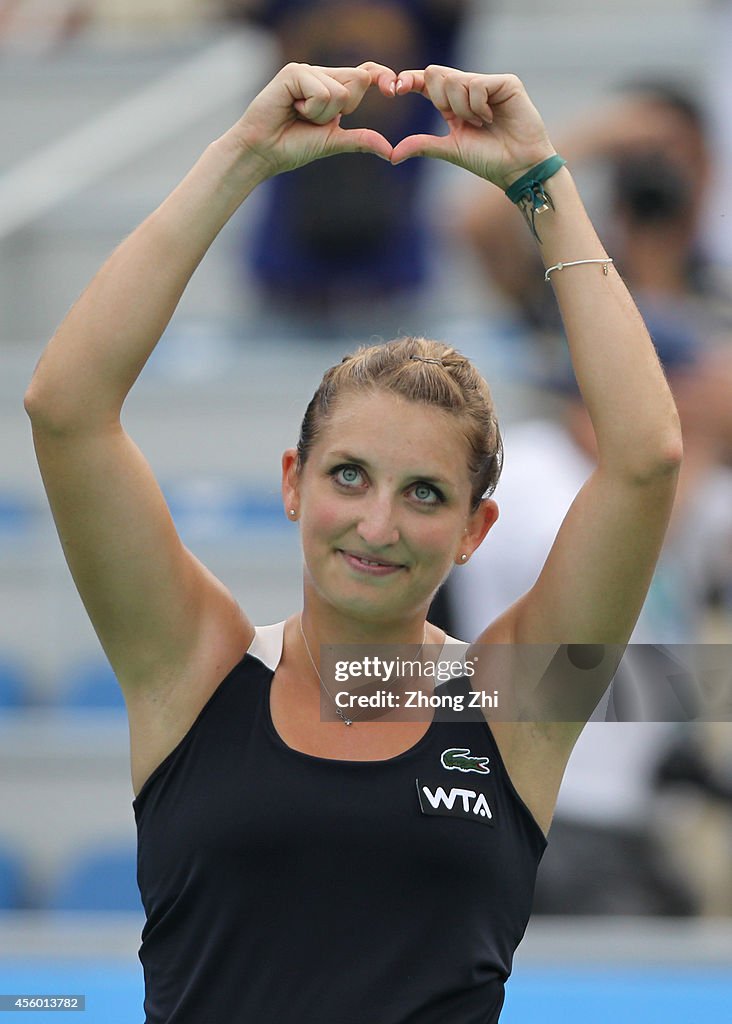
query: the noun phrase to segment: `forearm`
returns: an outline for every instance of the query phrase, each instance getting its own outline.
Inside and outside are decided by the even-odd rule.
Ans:
[[[491,276],[494,284],[510,299],[519,301],[524,290],[534,284],[533,276],[539,259],[531,244],[532,240],[522,219],[507,201],[501,189],[481,180],[469,195],[464,214],[458,225],[458,231],[475,249]],[[596,155],[606,155],[595,142],[595,136],[588,129],[591,123],[561,138],[556,146],[571,168]]]
[[[61,429],[92,425],[118,417],[123,403],[167,325],[195,269],[223,226],[264,175],[237,145],[234,137],[229,133],[210,145],[180,185],[113,253],[72,308],[42,354],[26,395],[26,407],[33,420]]]
[[[592,422],[597,440],[600,465],[640,478],[678,462],[681,446],[679,421],[676,407],[646,327],[624,283],[612,264],[605,275],[602,264],[592,263],[552,272],[550,279],[561,311],[577,381]],[[569,172],[565,166],[545,184],[556,208],[537,215],[536,223],[541,242],[539,249],[545,267],[577,260],[599,259],[608,256],[590,221]],[[543,280],[537,280],[535,287],[549,287]]]

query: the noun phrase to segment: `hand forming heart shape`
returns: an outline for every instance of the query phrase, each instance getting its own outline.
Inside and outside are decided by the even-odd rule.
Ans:
[[[293,63],[282,69],[252,103],[235,129],[246,149],[263,163],[265,177],[292,169],[323,157],[346,152],[369,152],[395,164],[419,155],[449,161],[506,188],[527,169],[555,153],[541,118],[520,81],[515,75],[475,74],[435,65],[423,70],[405,71],[398,75],[386,66],[368,61],[357,68],[325,68]],[[414,92],[430,100],[449,125],[446,136],[412,135],[393,146],[378,132],[365,128],[344,129],[340,125],[341,117],[356,111],[368,89],[376,86],[384,96],[395,98]]]

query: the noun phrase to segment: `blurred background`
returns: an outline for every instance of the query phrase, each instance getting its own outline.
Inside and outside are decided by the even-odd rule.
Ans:
[[[85,994],[89,1022],[142,1020],[142,976],[136,957],[143,920],[135,879],[135,832],[124,704],[65,566],[36,465],[23,395],[45,342],[105,257],[165,196],[209,142],[227,130],[274,71],[289,59],[328,65],[377,60],[398,69],[435,63],[520,74],[576,178],[604,241],[644,313],[681,411],[686,459],[671,529],[633,641],[653,645],[707,645],[717,656],[720,720],[687,722],[694,710],[652,706],[638,723],[632,665],[584,735],[570,764],[537,891],[537,908],[508,987],[505,1021],[636,1020],[726,1020],[732,1000],[732,768],[732,706],[732,394],[732,3],[727,0],[550,0],[17,0],[0,0],[0,725],[0,994]],[[325,368],[362,342],[412,333],[448,340],[474,359],[491,383],[504,433],[506,464],[496,495],[502,517],[479,554],[441,592],[432,617],[466,640],[533,583],[566,508],[593,466],[593,436],[573,389],[555,305],[523,219],[498,190],[447,165],[414,161],[394,170],[368,156],[336,158],[279,178],[253,195],[216,241],[125,406],[124,424],[153,465],[184,541],[228,585],[257,624],[281,620],[299,605],[298,541],[279,500],[279,454],[296,441],[300,417]],[[414,131],[439,130],[425,101],[409,96],[397,106],[373,95],[352,118],[396,140]]]

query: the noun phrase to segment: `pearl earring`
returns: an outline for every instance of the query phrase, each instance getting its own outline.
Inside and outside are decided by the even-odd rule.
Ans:
[[[467,554],[463,553],[460,557],[461,562],[466,562],[468,558]]]
[[[290,516],[294,518],[296,515],[296,510],[294,509],[290,509],[289,512]]]

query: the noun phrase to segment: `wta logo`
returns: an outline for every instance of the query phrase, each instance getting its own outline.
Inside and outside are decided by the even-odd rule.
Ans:
[[[487,756],[471,756],[469,748],[448,748],[441,754],[441,763],[443,767],[449,770],[458,770],[462,772],[475,772],[481,774],[489,774],[491,769],[487,766],[489,759]]]
[[[432,787],[422,784],[419,779],[416,780],[419,803],[422,814],[430,816],[455,817],[476,821],[490,825],[494,825],[494,817],[486,795],[478,791],[454,787],[447,792],[443,786]]]

